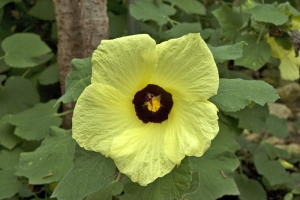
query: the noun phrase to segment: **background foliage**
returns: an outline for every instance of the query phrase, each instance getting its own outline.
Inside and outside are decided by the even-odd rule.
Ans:
[[[296,0],[286,1],[223,0],[219,1],[197,0],[137,0],[129,6],[123,0],[108,0],[109,31],[111,39],[128,35],[127,20],[128,12],[138,21],[133,29],[135,33],[148,33],[158,42],[193,32],[199,32],[210,48],[218,67],[220,78],[218,94],[210,99],[219,109],[219,120],[220,132],[213,141],[210,149],[200,158],[193,157],[185,158],[180,166],[167,175],[144,187],[132,182],[125,176],[118,173],[112,160],[97,153],[81,149],[71,137],[71,130],[60,129],[61,121],[61,103],[76,101],[86,86],[90,84],[91,70],[90,58],[72,60],[73,69],[67,78],[65,95],[60,97],[58,66],[56,62],[57,42],[55,15],[51,0],[0,0],[0,7],[0,164],[0,199],[71,199],[119,199],[123,200],[136,199],[252,199],[300,199],[300,92],[299,79],[289,82],[283,73],[289,72],[289,67],[299,67],[299,63],[294,60],[274,54],[274,45],[268,38],[273,37],[278,45],[287,51],[298,51],[299,29],[292,23],[300,23],[300,14],[297,10],[300,6],[300,2]],[[294,72],[293,77],[300,74]]]

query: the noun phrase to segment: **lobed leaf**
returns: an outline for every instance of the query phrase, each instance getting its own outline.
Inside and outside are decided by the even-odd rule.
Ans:
[[[201,24],[199,23],[189,23],[183,22],[171,28],[170,30],[166,31],[167,32],[165,33],[174,38],[180,37],[189,33],[199,33],[201,30]]]
[[[239,35],[240,35],[239,30],[242,26],[243,23],[242,20],[241,16],[237,13],[235,12],[227,6],[223,6],[211,12],[215,16],[219,23],[222,29],[223,33],[224,36],[234,41]]]
[[[239,144],[235,141],[234,137],[234,133],[232,129],[226,124],[220,120],[219,121],[219,132],[212,142],[212,145],[217,146],[227,147],[230,151],[234,153],[235,152],[240,148]]]
[[[204,5],[200,2],[196,0],[184,0],[186,1],[178,0],[164,0],[172,4],[174,4],[184,11],[188,14],[194,14],[205,15],[206,13],[206,9]]]
[[[274,115],[270,115],[267,119],[266,124],[266,129],[273,135],[281,139],[282,139],[286,138],[289,134],[289,132],[288,123],[286,119],[283,119],[278,117]]]
[[[239,119],[238,127],[254,131],[257,133],[260,133],[266,126],[266,119],[268,118],[269,114],[269,110],[267,106],[268,105],[262,106],[255,104],[254,106],[250,108],[248,107],[244,108],[244,109],[237,112],[231,113],[226,113],[226,114],[236,118]]]
[[[227,112],[234,112],[240,110],[244,108],[252,102],[256,103],[263,106],[268,102],[273,102],[279,98],[279,95],[273,87],[267,83],[263,81],[248,80],[236,79],[220,79],[218,93],[214,96],[209,99],[212,102],[220,109]]]
[[[22,139],[13,134],[15,129],[11,124],[4,122],[3,117],[0,121],[0,144],[6,148],[9,149],[13,149],[21,140]]]
[[[72,157],[74,152],[75,142],[71,136],[71,131],[58,128],[59,127],[51,127],[48,135],[38,148],[34,152],[29,152],[21,153],[20,161],[18,165],[16,175],[20,176],[24,176],[28,178],[30,184],[41,184],[50,183],[56,181],[60,181],[63,177],[70,169],[72,165]]]
[[[187,191],[186,190],[184,195],[183,198],[184,200],[186,195],[195,193],[198,188],[199,188],[200,184],[200,176],[198,172],[196,172],[192,174],[192,179],[190,183],[190,187]]]
[[[134,196],[138,199],[149,200],[153,200],[153,199],[157,200],[176,199],[180,199],[190,187],[190,183],[192,180],[192,175],[191,171],[192,171],[191,165],[187,157],[182,160],[181,164],[173,169],[170,173],[162,177],[157,179],[145,187],[141,186],[137,183],[133,183],[129,178],[124,179],[124,186],[125,192]]]
[[[286,185],[288,188],[292,190],[292,193],[293,191],[296,195],[297,193],[300,194],[300,189],[299,185],[300,181],[300,173],[293,172],[295,173],[291,173],[289,180],[289,181]]]
[[[15,171],[16,170],[0,170],[0,199],[4,199],[12,197],[15,194],[21,189],[22,185],[22,184],[18,179],[18,177],[14,175]]]
[[[248,34],[241,36],[236,40],[239,41],[243,41],[247,43],[249,45],[244,46],[243,51],[243,56],[235,60],[235,65],[246,67],[253,70],[257,70],[261,68],[269,59],[271,56],[271,48],[269,44],[265,41],[261,41],[257,42],[257,38],[255,36]]]
[[[35,34],[29,33],[16,33],[11,36],[7,37],[3,40],[1,44],[3,49],[5,53],[4,61],[10,66],[19,68],[32,67],[39,65],[41,62],[40,58],[41,59],[43,60],[42,56],[51,52],[51,49],[41,40],[40,36]]]
[[[240,192],[239,199],[242,200],[254,200],[252,199],[259,200],[267,200],[267,196],[266,192],[263,187],[257,180],[253,179],[249,179],[246,175],[242,174],[237,174],[236,172],[235,177],[235,181],[237,184],[238,188]]]
[[[274,5],[270,4],[262,4],[264,5],[259,5],[250,10],[253,15],[254,20],[261,22],[270,23],[271,23],[277,26],[282,25],[288,21],[288,16],[276,9]]]
[[[14,169],[14,167],[18,164],[20,156],[20,153],[24,151],[23,150],[19,148],[17,148],[10,151],[6,150],[1,150],[0,153],[0,168],[3,170],[10,170]]]
[[[59,82],[60,79],[58,65],[57,63],[56,63],[49,66],[39,75],[38,79],[40,84],[42,85],[46,85],[53,84]]]
[[[75,149],[74,162],[72,168],[59,183],[55,189],[51,197],[52,198],[56,197],[57,199],[70,200],[81,200],[88,195],[104,187],[113,181],[113,176],[116,168],[112,160],[103,156],[99,153],[85,150],[79,147]]]
[[[233,173],[235,169],[239,166],[239,162],[236,156],[230,151],[227,148],[221,147],[220,148],[211,146],[205,153],[201,158],[194,157],[190,157],[193,169],[193,172],[198,172],[200,176],[200,186],[194,194],[190,194],[186,196],[187,199],[208,200],[214,200],[223,196],[224,195],[238,195],[239,193],[238,189],[233,179],[234,175]]]
[[[16,126],[15,133],[18,136],[27,140],[40,140],[44,138],[47,134],[50,126],[60,126],[62,122],[62,118],[57,115],[57,111],[59,108],[59,106],[54,107],[56,100],[51,100],[46,103],[41,103],[37,104],[32,108],[17,114],[8,116],[5,121]]]
[[[55,16],[54,7],[52,1],[53,0],[38,0],[34,5],[28,12],[28,14],[39,19],[44,20],[53,21],[55,20]]]
[[[230,70],[224,66],[218,65],[217,64],[219,75],[220,78],[235,79],[240,78],[246,80],[253,80],[253,78],[249,76],[242,72],[233,70]]]
[[[234,60],[241,57],[243,53],[243,46],[247,45],[248,44],[244,42],[240,42],[233,45],[227,45],[216,47],[215,47],[208,45],[208,46],[211,51],[216,62],[223,62],[226,60]]]
[[[69,103],[77,100],[82,92],[85,88],[87,86],[91,83],[90,78],[91,80],[92,71],[92,67],[91,58],[86,58],[82,59],[73,59],[71,63],[72,67],[72,71],[67,75],[66,82],[66,90],[64,95],[59,98],[56,104],[60,102],[67,103]]]
[[[4,87],[0,87],[0,118],[7,114],[14,114],[20,112],[29,108],[36,104],[39,100],[39,96],[37,91],[33,84],[28,80],[22,77],[18,77],[10,76],[6,81]]]
[[[289,180],[289,175],[278,161],[274,160],[269,160],[268,156],[265,153],[261,152],[260,152],[255,155],[254,156],[254,164],[256,169],[259,174],[264,176],[267,179],[271,186],[287,183]]]
[[[156,21],[158,25],[161,26],[165,24],[169,21],[168,16],[175,14],[176,10],[172,7],[159,1],[155,2],[147,0],[143,0],[145,1],[135,1],[134,3],[130,4],[129,9],[131,15],[138,20],[144,20],[142,21],[151,20]]]
[[[113,181],[103,186],[105,187],[100,188],[97,192],[91,194],[86,197],[85,200],[96,200],[94,199],[103,200],[111,200],[113,195],[117,195],[122,193],[123,189],[123,184],[120,182]]]

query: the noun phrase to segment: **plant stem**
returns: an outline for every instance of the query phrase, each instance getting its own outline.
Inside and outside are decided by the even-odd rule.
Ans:
[[[64,112],[60,113],[57,113],[54,115],[60,117],[68,114],[72,112],[73,112],[73,108],[72,110],[68,110]]]
[[[257,39],[256,43],[259,43],[261,37],[265,27],[265,26],[264,24],[260,32],[258,39]]]
[[[172,26],[172,27],[176,25],[176,24],[180,24],[180,22],[178,22],[170,18],[168,18],[168,20]]]
[[[121,176],[121,172],[119,171],[116,179],[115,182],[118,182],[119,181]]]
[[[22,75],[23,79],[31,70],[31,68],[28,68]]]

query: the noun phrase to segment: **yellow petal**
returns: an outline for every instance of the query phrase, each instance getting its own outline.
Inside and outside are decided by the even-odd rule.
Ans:
[[[272,50],[272,56],[280,60],[279,70],[280,70],[281,75],[282,79],[289,80],[295,80],[299,78],[299,77],[300,57],[297,57],[296,58],[295,53],[293,48],[289,50],[284,49],[284,48],[277,44],[274,37],[269,37],[267,41],[270,45]]]
[[[189,34],[179,38],[170,40],[157,45],[158,57],[158,66],[151,83],[159,85],[167,91],[171,93],[180,93],[187,99],[191,101],[202,99],[207,99],[216,94],[219,83],[218,71],[212,55],[209,49],[199,34]]]
[[[113,141],[111,148],[111,156],[119,170],[123,173],[130,177],[133,182],[137,182],[141,185],[144,186],[152,182],[157,178],[163,176],[171,171],[175,165],[174,163],[169,160],[164,151],[164,138],[166,127],[166,123],[164,122],[160,124],[149,123],[142,127],[131,129],[126,131],[121,135],[117,136]]]
[[[300,16],[296,16],[292,18],[292,28],[290,29],[293,29],[300,30]]]
[[[299,78],[299,65],[297,66],[293,60],[292,60],[289,55],[288,57],[285,57],[280,60],[281,62],[279,66],[279,68],[281,75],[282,79],[287,80],[291,80],[291,81],[295,80]]]
[[[156,42],[148,35],[143,34],[141,35],[137,35],[124,37],[112,40],[103,40],[96,50],[94,52],[92,58],[92,74],[91,83],[101,83],[111,85],[125,94],[133,97],[135,93],[145,87],[148,83],[157,66],[157,61]]]
[[[167,130],[164,141],[165,151],[170,160],[179,165],[181,161],[186,155],[191,156],[202,156],[205,151],[209,148],[211,141],[217,134],[219,130],[217,112],[218,110],[214,104],[206,100],[202,102],[187,102],[180,100],[174,99],[174,105],[171,112],[169,116]]]
[[[293,49],[289,50],[285,50],[284,48],[277,44],[277,42],[276,42],[274,37],[269,37],[267,41],[270,45],[272,50],[272,56],[275,58],[282,59],[282,58],[287,56],[292,50]]]
[[[143,125],[143,123],[136,116],[132,100],[123,95],[121,92],[111,86],[98,83],[95,83],[90,85],[83,91],[76,104],[73,115],[73,128],[72,126],[73,137],[80,146],[88,150],[99,152],[106,156],[109,156],[110,149],[112,141],[116,136],[124,132],[126,129]]]

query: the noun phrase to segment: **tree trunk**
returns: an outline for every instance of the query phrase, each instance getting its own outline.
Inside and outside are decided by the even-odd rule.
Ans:
[[[73,58],[82,58],[90,56],[92,52],[96,49],[102,39],[108,38],[108,19],[106,11],[107,0],[53,0],[55,8],[58,34],[58,49],[57,60],[60,72],[60,81],[62,96],[65,92],[65,82],[67,74],[71,71],[71,67],[70,63]],[[63,127],[66,129],[70,129],[72,125],[71,120],[73,115],[65,115],[63,121]],[[64,111],[73,109],[74,104],[64,104]]]

